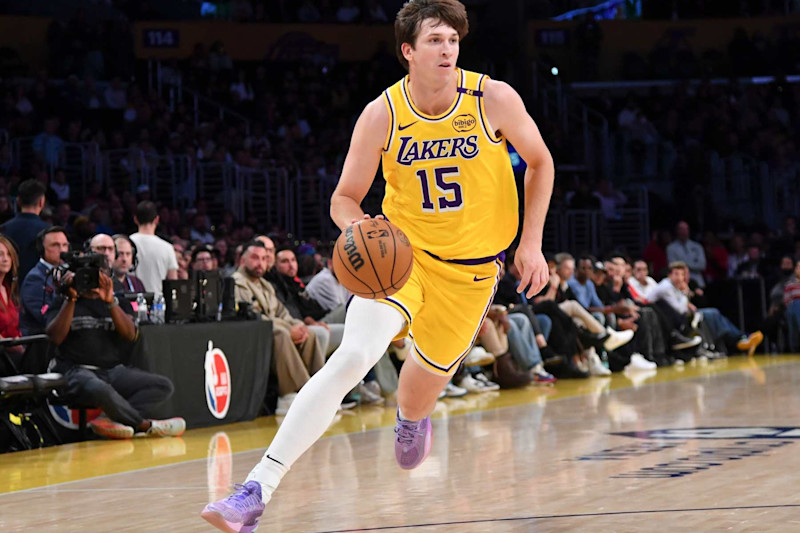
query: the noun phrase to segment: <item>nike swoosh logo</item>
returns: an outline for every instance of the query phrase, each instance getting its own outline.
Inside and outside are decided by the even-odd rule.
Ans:
[[[402,131],[412,126],[418,122],[419,121],[415,121],[411,123],[404,126],[405,125],[398,125],[398,131]]]
[[[477,282],[492,278],[493,276],[484,277],[482,278],[478,278],[476,274],[473,281],[476,282]]]

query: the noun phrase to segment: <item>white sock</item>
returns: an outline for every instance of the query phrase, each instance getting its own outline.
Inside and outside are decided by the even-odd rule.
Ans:
[[[405,321],[402,314],[391,306],[371,300],[354,297],[347,311],[344,334],[341,345],[322,368],[300,390],[277,433],[262,459],[248,475],[247,481],[256,480],[262,485],[262,500],[267,503],[283,477],[300,456],[323,435],[333,420],[345,395],[360,383],[366,373],[377,363],[391,341],[402,329]]]

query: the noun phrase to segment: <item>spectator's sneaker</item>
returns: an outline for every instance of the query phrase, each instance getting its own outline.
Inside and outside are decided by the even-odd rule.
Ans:
[[[481,381],[468,374],[459,382],[459,387],[465,389],[469,392],[478,393],[488,392],[494,389],[492,389],[487,387],[487,385]]]
[[[457,386],[450,381],[447,385],[444,390],[446,396],[450,398],[456,398],[464,396],[469,392],[468,390]]]
[[[748,356],[753,356],[756,349],[761,343],[764,337],[762,331],[756,331],[748,336],[739,340],[737,344],[737,349],[744,352],[746,351]]]
[[[352,400],[345,398],[339,407],[339,411],[349,410],[354,408],[358,405],[358,401]]]
[[[556,382],[556,378],[551,374],[550,374],[545,371],[534,371],[532,374],[533,382],[537,384],[552,384]]]
[[[587,357],[589,369],[590,374],[594,376],[607,376],[611,375],[611,371],[603,365],[601,360],[594,347],[590,347],[587,351]]]
[[[637,370],[651,370],[656,368],[657,364],[648,360],[642,355],[639,353],[635,353],[631,355],[629,363],[625,367],[624,371]]]
[[[395,430],[396,435],[395,440],[395,450],[396,460],[399,466],[404,469],[413,469],[423,462],[428,455],[430,451],[432,443],[432,426],[429,416],[419,421],[409,421],[401,419],[398,411]]]
[[[261,495],[261,485],[256,481],[249,481],[242,485],[238,484],[234,485],[235,492],[226,498],[207,505],[201,513],[202,518],[218,529],[227,533],[252,533],[258,527],[258,520],[265,508]]]
[[[471,366],[486,366],[494,363],[495,359],[494,355],[488,352],[482,346],[474,346],[464,360],[464,366],[470,367]]]
[[[378,381],[376,380],[372,380],[364,383],[365,386],[373,393],[378,396],[383,396],[382,390]]]
[[[103,414],[88,423],[88,425],[94,433],[105,438],[116,439],[129,439],[133,437],[135,432],[133,427],[129,426],[113,421]]]
[[[473,376],[476,380],[483,382],[484,386],[487,391],[496,391],[500,389],[500,385],[490,380],[482,373],[478,373]]]
[[[368,386],[363,382],[358,385],[358,392],[361,405],[373,405],[375,406],[384,404],[384,398],[379,394],[375,394]]]
[[[672,331],[670,335],[670,346],[673,351],[683,350],[689,348],[699,345],[702,341],[701,337],[696,336],[694,337],[687,337],[676,331]]]
[[[176,437],[181,435],[185,432],[186,426],[185,419],[178,417],[162,420],[151,420],[151,427],[147,430],[146,435],[149,437]]]
[[[620,331],[616,331],[607,326],[607,329],[608,336],[603,343],[605,350],[610,352],[631,341],[634,335],[634,331],[630,330]]]
[[[284,416],[287,414],[290,407],[292,403],[297,396],[297,393],[291,393],[279,397],[277,403],[276,409],[274,414],[278,416]]]

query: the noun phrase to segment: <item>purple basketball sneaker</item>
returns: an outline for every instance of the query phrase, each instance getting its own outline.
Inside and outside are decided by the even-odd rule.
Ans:
[[[419,421],[409,421],[400,419],[399,412],[396,419],[395,436],[395,450],[396,460],[399,466],[404,469],[413,469],[423,462],[428,455],[430,451],[432,443],[432,426],[429,416]]]
[[[261,485],[256,481],[248,481],[244,485],[238,484],[234,485],[235,492],[224,499],[207,505],[201,514],[203,518],[218,529],[227,533],[252,533],[258,527],[258,519],[262,514],[265,508],[261,495]]]

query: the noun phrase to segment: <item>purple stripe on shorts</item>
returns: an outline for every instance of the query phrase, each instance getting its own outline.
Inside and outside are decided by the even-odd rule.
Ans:
[[[487,257],[472,259],[444,259],[426,250],[423,250],[430,256],[441,261],[455,264],[472,266],[490,263],[496,260],[505,261],[505,252],[503,251],[496,255]]]

